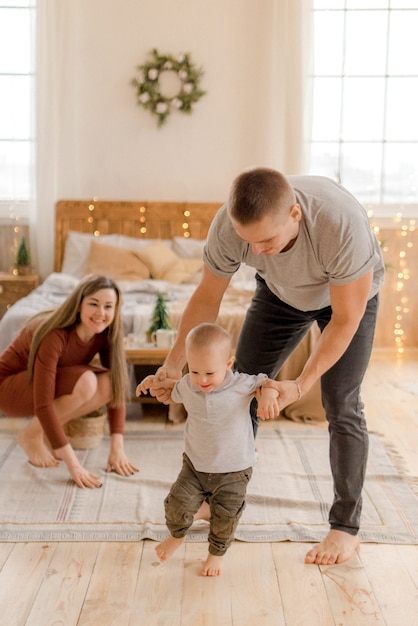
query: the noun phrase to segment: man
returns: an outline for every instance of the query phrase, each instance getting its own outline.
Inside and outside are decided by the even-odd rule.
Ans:
[[[316,320],[322,335],[297,380],[270,383],[279,391],[280,409],[301,398],[320,377],[323,404],[329,424],[331,469],[334,483],[334,500],[329,514],[330,530],[326,538],[307,553],[305,563],[327,564],[340,563],[349,559],[359,544],[358,533],[360,524],[361,500],[368,450],[368,438],[360,392],[360,387],[370,358],[378,307],[379,290],[384,278],[384,266],[379,245],[370,228],[365,210],[349,192],[331,180],[323,177],[295,176],[286,177],[277,171],[258,167],[235,178],[227,204],[219,210],[211,226],[204,252],[204,266],[202,277],[183,314],[177,339],[157,377],[161,380],[166,376],[180,378],[184,362],[184,342],[187,332],[198,323],[216,321],[222,298],[232,276],[243,262],[257,269],[257,287],[241,331],[236,353],[236,369],[251,374],[261,371],[274,378],[288,357]],[[156,386],[151,392],[160,399],[164,399],[164,389]],[[253,424],[256,431],[258,421],[253,410]]]

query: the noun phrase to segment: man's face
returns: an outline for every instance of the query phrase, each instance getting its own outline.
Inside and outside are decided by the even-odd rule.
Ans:
[[[233,226],[239,237],[246,243],[250,244],[253,252],[255,255],[273,256],[292,247],[299,231],[299,223],[301,215],[299,204],[295,204],[291,209],[287,218],[270,214],[265,216],[262,220],[245,225],[243,225],[232,219]]]

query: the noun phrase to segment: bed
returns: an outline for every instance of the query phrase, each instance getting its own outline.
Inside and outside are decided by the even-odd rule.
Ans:
[[[166,299],[171,325],[177,327],[186,303],[196,286],[202,266],[202,250],[210,224],[221,203],[103,201],[61,200],[56,204],[55,229],[54,270],[34,291],[11,306],[0,322],[0,353],[12,341],[25,321],[36,312],[55,307],[61,304],[84,274],[95,273],[108,274],[118,282],[123,294],[122,312],[125,337],[139,346],[144,344],[158,292],[163,293]],[[235,344],[254,289],[254,270],[243,265],[233,278],[224,298],[217,321],[229,331]],[[318,390],[314,390],[299,403],[294,403],[286,415],[295,419],[323,419],[323,410],[318,401]],[[280,377],[298,374],[312,346],[318,331],[314,329],[284,367]]]

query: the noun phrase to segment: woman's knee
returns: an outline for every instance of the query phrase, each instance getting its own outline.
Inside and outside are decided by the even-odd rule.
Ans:
[[[76,383],[73,390],[72,395],[78,399],[80,404],[83,404],[90,400],[95,395],[97,391],[98,385],[97,377],[95,373],[91,371],[85,371],[80,377]]]
[[[112,388],[111,383],[110,376],[109,372],[105,372],[96,375],[97,387],[97,392],[104,404],[106,404],[112,400]]]

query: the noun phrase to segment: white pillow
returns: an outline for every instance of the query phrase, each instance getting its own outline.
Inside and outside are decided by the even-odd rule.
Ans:
[[[108,244],[122,248],[126,248],[136,250],[160,240],[150,239],[141,239],[118,234],[105,234],[97,237],[88,233],[82,233],[75,231],[69,231],[66,239],[63,262],[61,272],[80,278],[85,275],[85,266],[89,254],[91,241],[98,243]],[[169,246],[172,241],[167,241]]]
[[[137,238],[119,234],[115,235],[117,239],[115,245],[122,248],[127,248],[133,250],[137,250],[155,243],[158,242],[163,243],[169,247],[171,247],[171,240],[138,238]],[[98,239],[100,242],[101,237]]]
[[[205,240],[198,240],[198,239],[175,236],[172,242],[172,249],[179,257],[184,258],[202,258],[203,254],[203,249],[206,242]]]
[[[254,290],[256,285],[255,280],[256,269],[243,263],[242,263],[237,271],[231,278],[231,285],[238,286],[247,285],[251,285],[253,282]]]

